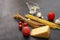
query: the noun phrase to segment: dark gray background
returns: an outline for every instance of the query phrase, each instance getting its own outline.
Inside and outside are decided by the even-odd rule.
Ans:
[[[51,30],[50,38],[48,39],[35,38],[31,37],[27,38],[27,39],[23,37],[22,33],[20,33],[22,32],[18,30],[18,26],[17,21],[15,21],[12,17],[14,14],[18,12],[18,13],[22,13],[20,14],[24,16],[25,13],[28,13],[28,9],[26,4],[25,3],[26,1],[30,1],[38,3],[40,5],[42,14],[45,18],[46,20],[47,18],[47,13],[51,11],[54,11],[56,16],[55,19],[59,17],[60,17],[60,0],[0,0],[0,40],[60,40],[60,30]]]

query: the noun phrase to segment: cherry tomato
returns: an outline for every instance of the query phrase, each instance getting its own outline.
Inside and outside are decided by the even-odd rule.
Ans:
[[[29,27],[23,27],[22,32],[23,35],[25,36],[29,36],[30,35],[30,31]]]
[[[26,23],[24,23],[24,26],[27,27],[29,25]]]
[[[48,20],[52,21],[53,19],[54,21],[55,16],[54,12],[49,12],[48,15]]]
[[[22,25],[18,25],[18,28],[21,29],[22,29]]]
[[[18,22],[19,25],[23,25],[22,24],[21,20],[20,22]]]

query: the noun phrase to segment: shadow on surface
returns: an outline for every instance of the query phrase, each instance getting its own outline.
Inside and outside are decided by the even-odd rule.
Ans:
[[[49,38],[41,38],[33,37],[37,40],[49,40]]]
[[[21,39],[24,40],[30,40],[30,36],[28,37],[23,36],[25,37]]]

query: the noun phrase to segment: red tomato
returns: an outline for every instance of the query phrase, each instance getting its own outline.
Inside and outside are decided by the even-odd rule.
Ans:
[[[23,35],[25,36],[29,36],[30,35],[30,31],[29,27],[23,27],[22,32]]]
[[[28,24],[26,23],[24,23],[24,26],[28,26]]]
[[[55,16],[54,12],[49,12],[48,15],[48,20],[52,21],[53,19],[54,21]]]
[[[21,20],[20,22],[18,22],[19,25],[23,25],[22,24]]]
[[[22,29],[22,25],[18,25],[18,28],[21,29]]]

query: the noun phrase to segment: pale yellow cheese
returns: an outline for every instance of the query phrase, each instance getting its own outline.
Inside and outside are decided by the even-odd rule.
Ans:
[[[48,38],[49,38],[50,33],[50,29],[49,26],[44,26],[42,27],[41,27],[33,29],[32,30],[30,35],[36,37]]]

